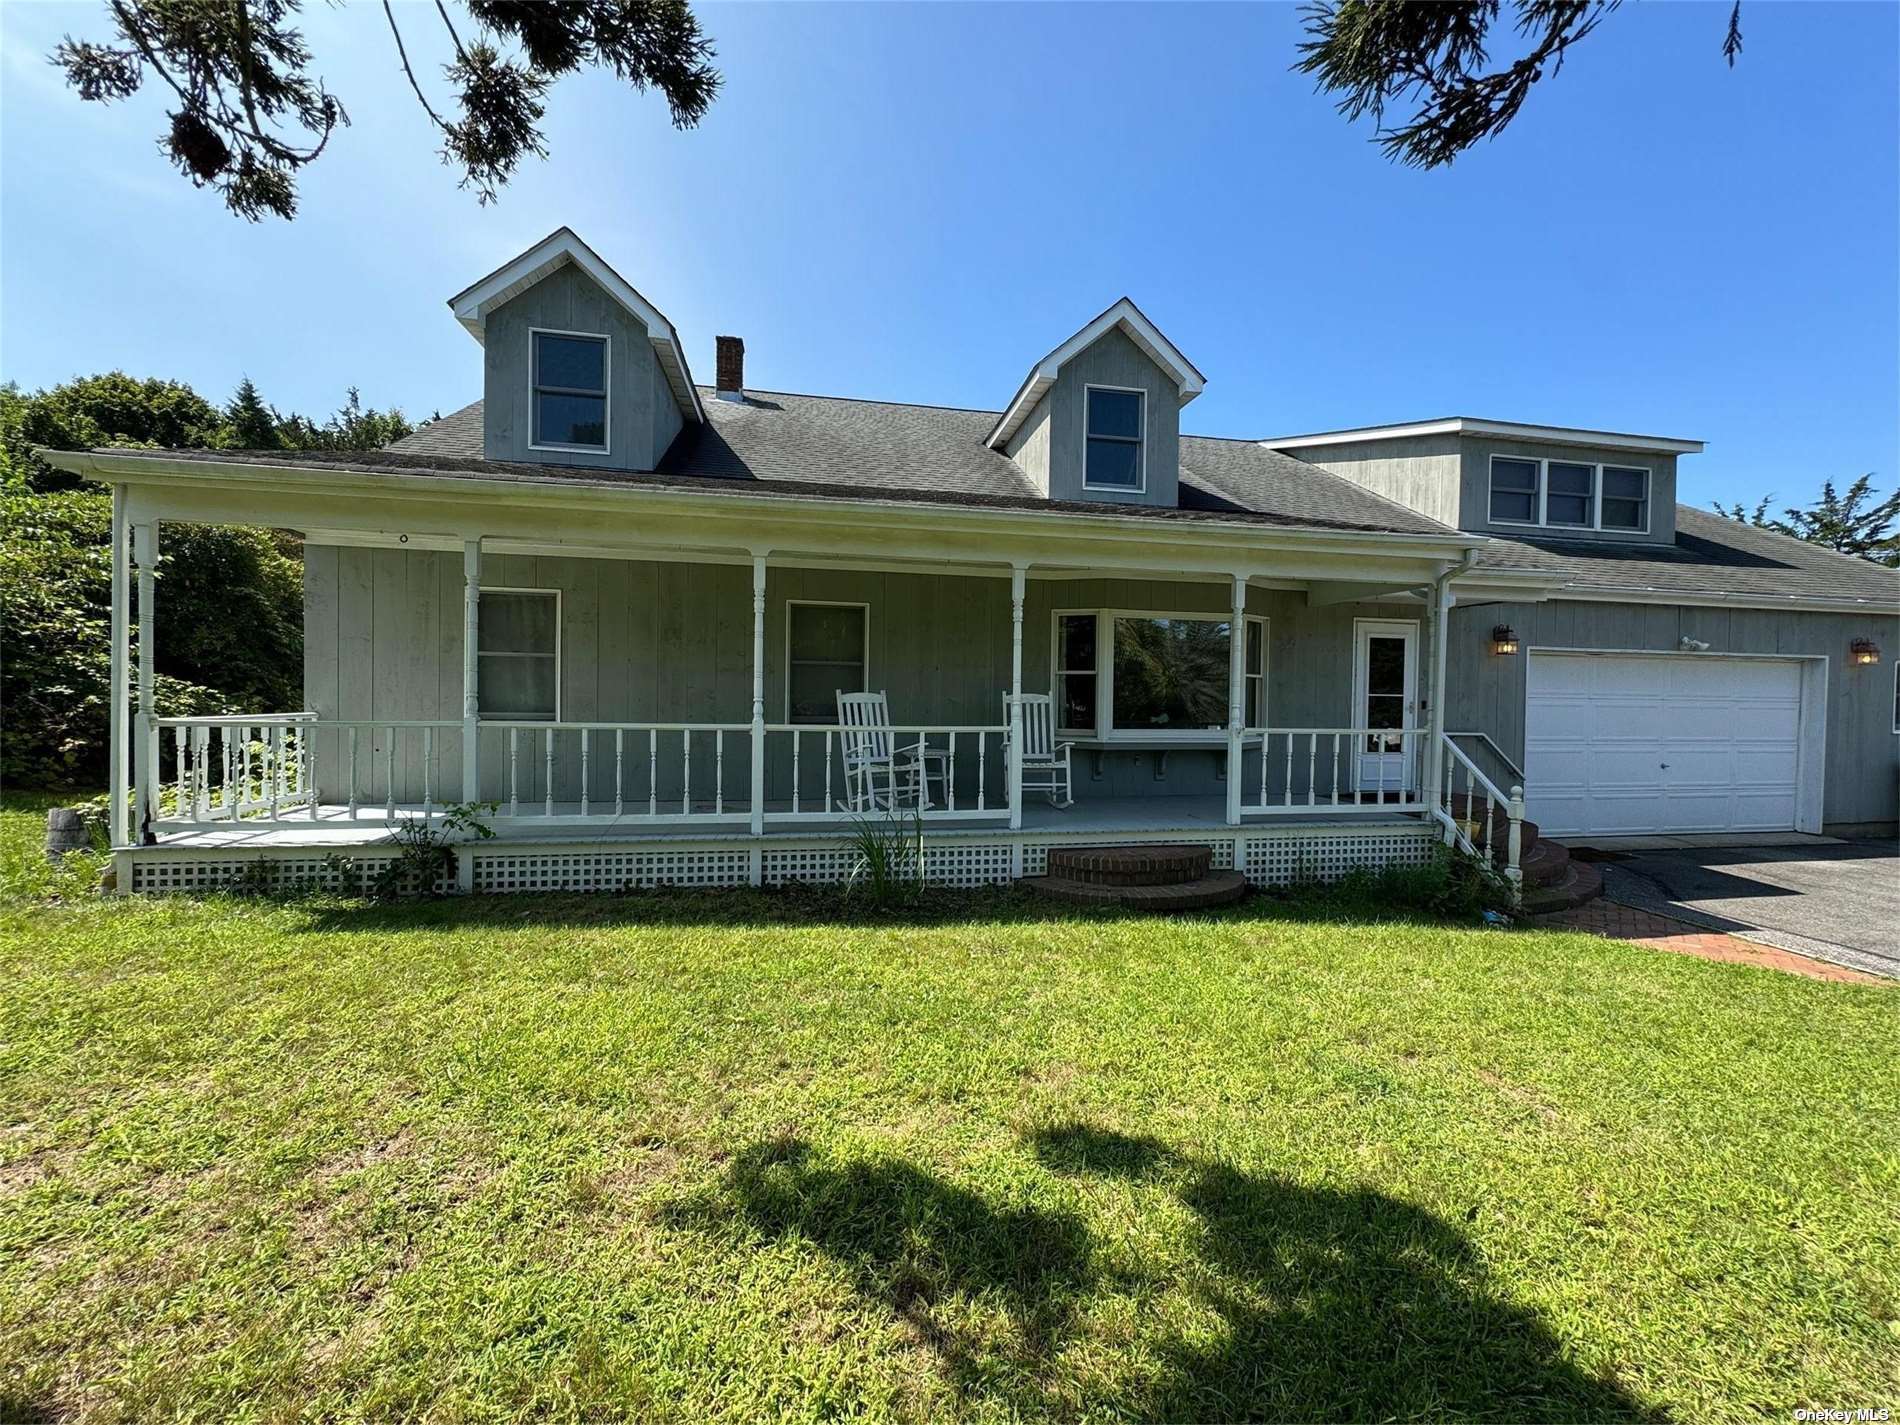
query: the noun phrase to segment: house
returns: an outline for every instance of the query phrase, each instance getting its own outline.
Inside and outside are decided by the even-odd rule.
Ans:
[[[1207,378],[1130,300],[1117,301],[1011,379],[999,372],[1000,409],[976,411],[762,391],[746,386],[742,342],[718,338],[713,386],[696,385],[681,336],[660,310],[565,227],[449,300],[482,351],[484,398],[380,452],[47,451],[49,461],[111,486],[114,497],[113,785],[136,790],[112,825],[122,889],[208,887],[261,860],[285,875],[335,880],[389,854],[390,827],[482,802],[496,837],[459,847],[457,880],[477,891],[837,880],[853,863],[840,834],[879,797],[919,810],[931,877],[971,885],[1038,873],[1059,847],[1196,842],[1258,884],[1423,859],[1436,840],[1484,848],[1516,877],[1531,839],[1623,833],[1891,827],[1895,821],[1900,574],[1676,504],[1676,462],[1703,449],[1693,440],[1460,418],[1252,440],[1184,435],[1183,415]],[[303,708],[170,718],[154,707],[151,626],[165,523],[242,522],[300,530],[306,551],[306,700]],[[841,724],[840,693],[883,692],[889,733]]]

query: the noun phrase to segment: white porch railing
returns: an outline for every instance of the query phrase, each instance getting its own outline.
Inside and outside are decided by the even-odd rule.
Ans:
[[[1243,815],[1310,814],[1317,811],[1360,812],[1420,811],[1426,805],[1422,759],[1427,733],[1422,729],[1376,729],[1360,728],[1253,728],[1241,733],[1243,792],[1240,809]]]
[[[998,816],[1008,811],[1007,725],[897,725],[877,731],[890,739],[900,768],[893,785],[921,790],[920,813],[929,820],[963,820]],[[769,796],[785,808],[767,810],[766,819],[777,825],[873,811],[860,785],[856,791],[846,777],[846,737],[864,738],[866,730],[834,725],[772,724],[766,727]],[[905,752],[912,747],[922,749],[922,756]]]
[[[158,804],[150,812],[159,822],[180,822],[191,825],[251,818],[276,819],[298,811],[306,813],[315,805],[309,736],[317,715],[310,713],[152,718],[147,750],[152,771],[148,784],[156,791]]]
[[[496,803],[498,815],[550,823],[613,820],[723,822],[746,822],[752,737],[750,724],[560,722],[484,720],[478,730],[480,800]]]
[[[1514,785],[1506,795],[1448,735],[1441,740],[1444,757],[1443,798],[1434,813],[1445,830],[1446,841],[1501,868],[1516,898],[1521,899],[1522,879],[1522,825],[1524,817],[1524,795],[1522,785]],[[1505,823],[1504,846],[1498,846],[1498,823],[1501,810]]]

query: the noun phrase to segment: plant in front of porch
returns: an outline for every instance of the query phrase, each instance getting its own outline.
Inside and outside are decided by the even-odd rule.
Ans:
[[[880,818],[856,817],[842,841],[855,860],[846,882],[847,897],[866,897],[874,907],[883,908],[920,901],[926,891],[923,819],[915,807],[890,809]]]

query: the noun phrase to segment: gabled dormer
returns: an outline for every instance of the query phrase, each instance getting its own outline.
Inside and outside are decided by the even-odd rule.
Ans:
[[[651,471],[685,424],[705,419],[679,337],[671,322],[565,226],[449,301],[455,316],[484,347],[483,445],[487,459]]]
[[[1125,296],[1034,365],[985,442],[1011,457],[1041,493],[1054,500],[1177,506],[1179,479],[1179,410],[1203,390],[1203,376]]]

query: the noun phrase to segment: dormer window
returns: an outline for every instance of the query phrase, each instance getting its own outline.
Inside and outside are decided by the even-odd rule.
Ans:
[[[608,338],[604,335],[537,330],[531,330],[532,447],[539,449],[608,453]]]
[[[1648,506],[1650,471],[1644,468],[1604,466],[1601,528],[1643,533],[1648,531]]]
[[[1086,437],[1084,487],[1138,493],[1144,489],[1143,451],[1146,392],[1136,389],[1090,386],[1086,388]]]

